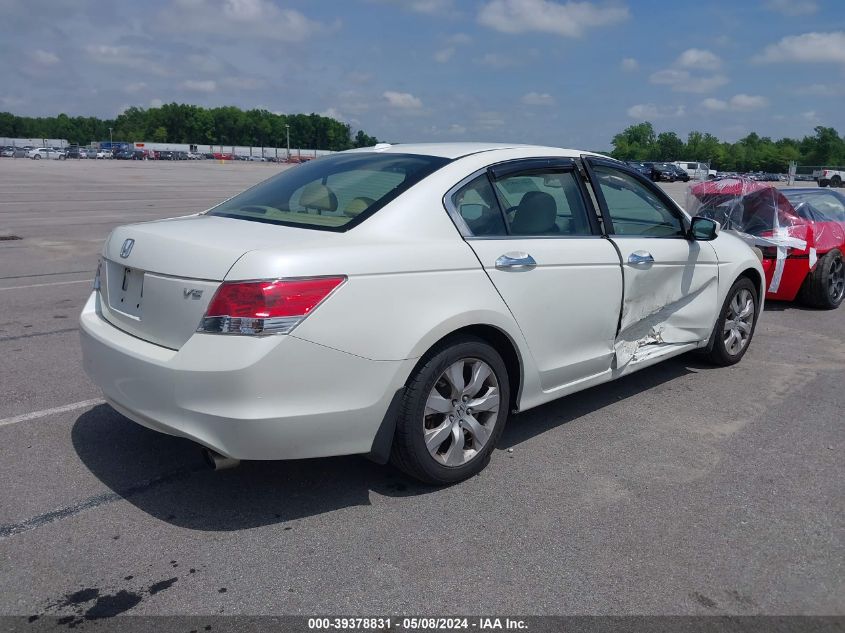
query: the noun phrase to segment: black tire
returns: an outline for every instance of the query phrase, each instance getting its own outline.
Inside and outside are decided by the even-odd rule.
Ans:
[[[724,366],[734,365],[740,361],[750,346],[756,326],[759,310],[758,290],[750,279],[746,277],[740,277],[733,285],[727,295],[712,333],[713,341],[711,350],[707,353],[707,359],[715,365]],[[726,321],[732,310],[732,303],[735,297],[744,291],[749,291],[752,298],[754,311],[751,326],[751,330],[745,343],[737,352],[733,353],[727,347],[724,335]]]
[[[509,412],[509,383],[507,369],[499,353],[490,345],[481,339],[470,336],[462,336],[446,340],[424,357],[408,381],[397,421],[390,459],[393,465],[415,479],[431,485],[446,485],[462,481],[478,473],[485,468],[505,425]],[[465,463],[459,466],[448,466],[437,461],[427,448],[424,436],[426,422],[438,414],[426,417],[425,413],[427,400],[447,368],[464,359],[484,361],[491,370],[498,384],[499,400],[498,409],[484,425],[489,429],[489,437],[481,449]],[[449,446],[454,439],[448,435],[443,444]],[[444,415],[443,424],[447,423]]]
[[[798,296],[799,301],[808,306],[821,309],[835,309],[841,304],[845,295],[845,263],[842,252],[838,249],[833,249],[822,256],[817,262],[815,267],[805,278]]]
[[[37,154],[33,156],[33,159],[38,160],[42,159],[41,158],[40,154]]]
[[[818,186],[822,188],[827,187],[828,185],[828,181],[826,180],[819,180],[818,182]]]
[[[833,187],[838,188],[842,186],[842,179],[838,176],[834,176],[830,181],[830,186]]]

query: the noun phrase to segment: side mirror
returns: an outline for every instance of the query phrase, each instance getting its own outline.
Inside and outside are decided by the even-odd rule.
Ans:
[[[721,225],[717,221],[705,217],[697,216],[692,219],[689,235],[691,239],[699,241],[709,241],[715,239],[719,232]]]

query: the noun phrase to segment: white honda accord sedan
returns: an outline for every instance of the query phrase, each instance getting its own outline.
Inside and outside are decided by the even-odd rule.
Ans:
[[[116,228],[105,243],[94,290],[80,317],[85,369],[117,411],[151,429],[195,440],[218,460],[271,460],[359,454],[393,464],[422,481],[441,484],[463,480],[485,467],[510,413],[525,410],[696,349],[720,365],[736,364],[747,351],[764,298],[763,271],[756,252],[708,218],[691,218],[650,181],[617,161],[577,151],[545,147],[486,144],[385,145],[335,154],[289,169],[201,214]]]

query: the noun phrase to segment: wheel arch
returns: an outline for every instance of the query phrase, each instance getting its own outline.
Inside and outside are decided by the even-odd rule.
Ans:
[[[510,335],[500,328],[486,323],[478,323],[457,328],[438,339],[419,359],[407,379],[405,384],[425,362],[451,340],[463,336],[471,336],[483,340],[492,346],[500,355],[505,364],[508,374],[508,380],[510,388],[510,399],[509,406],[511,411],[517,411],[524,375],[524,368],[522,356],[517,345]]]
[[[750,279],[758,290],[758,300],[762,306],[762,304],[765,298],[766,291],[765,284],[765,279],[756,268],[749,267],[742,271],[736,278],[733,283],[737,280],[744,277]]]
[[[466,336],[475,337],[488,343],[501,355],[507,371],[510,396],[509,411],[517,411],[524,380],[524,361],[518,345],[508,333],[501,328],[487,323],[476,323],[459,327],[443,335],[433,343],[428,348],[417,360],[400,389],[394,394],[387,411],[374,438],[371,450],[365,457],[381,465],[388,462],[398,417],[407,383],[416,372],[431,356],[447,345],[450,340]]]

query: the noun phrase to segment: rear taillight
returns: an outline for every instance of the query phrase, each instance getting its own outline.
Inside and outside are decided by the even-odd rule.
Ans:
[[[239,282],[224,282],[218,289],[211,301],[197,331],[210,333],[253,335],[289,333],[338,287],[347,279],[342,276]]]

